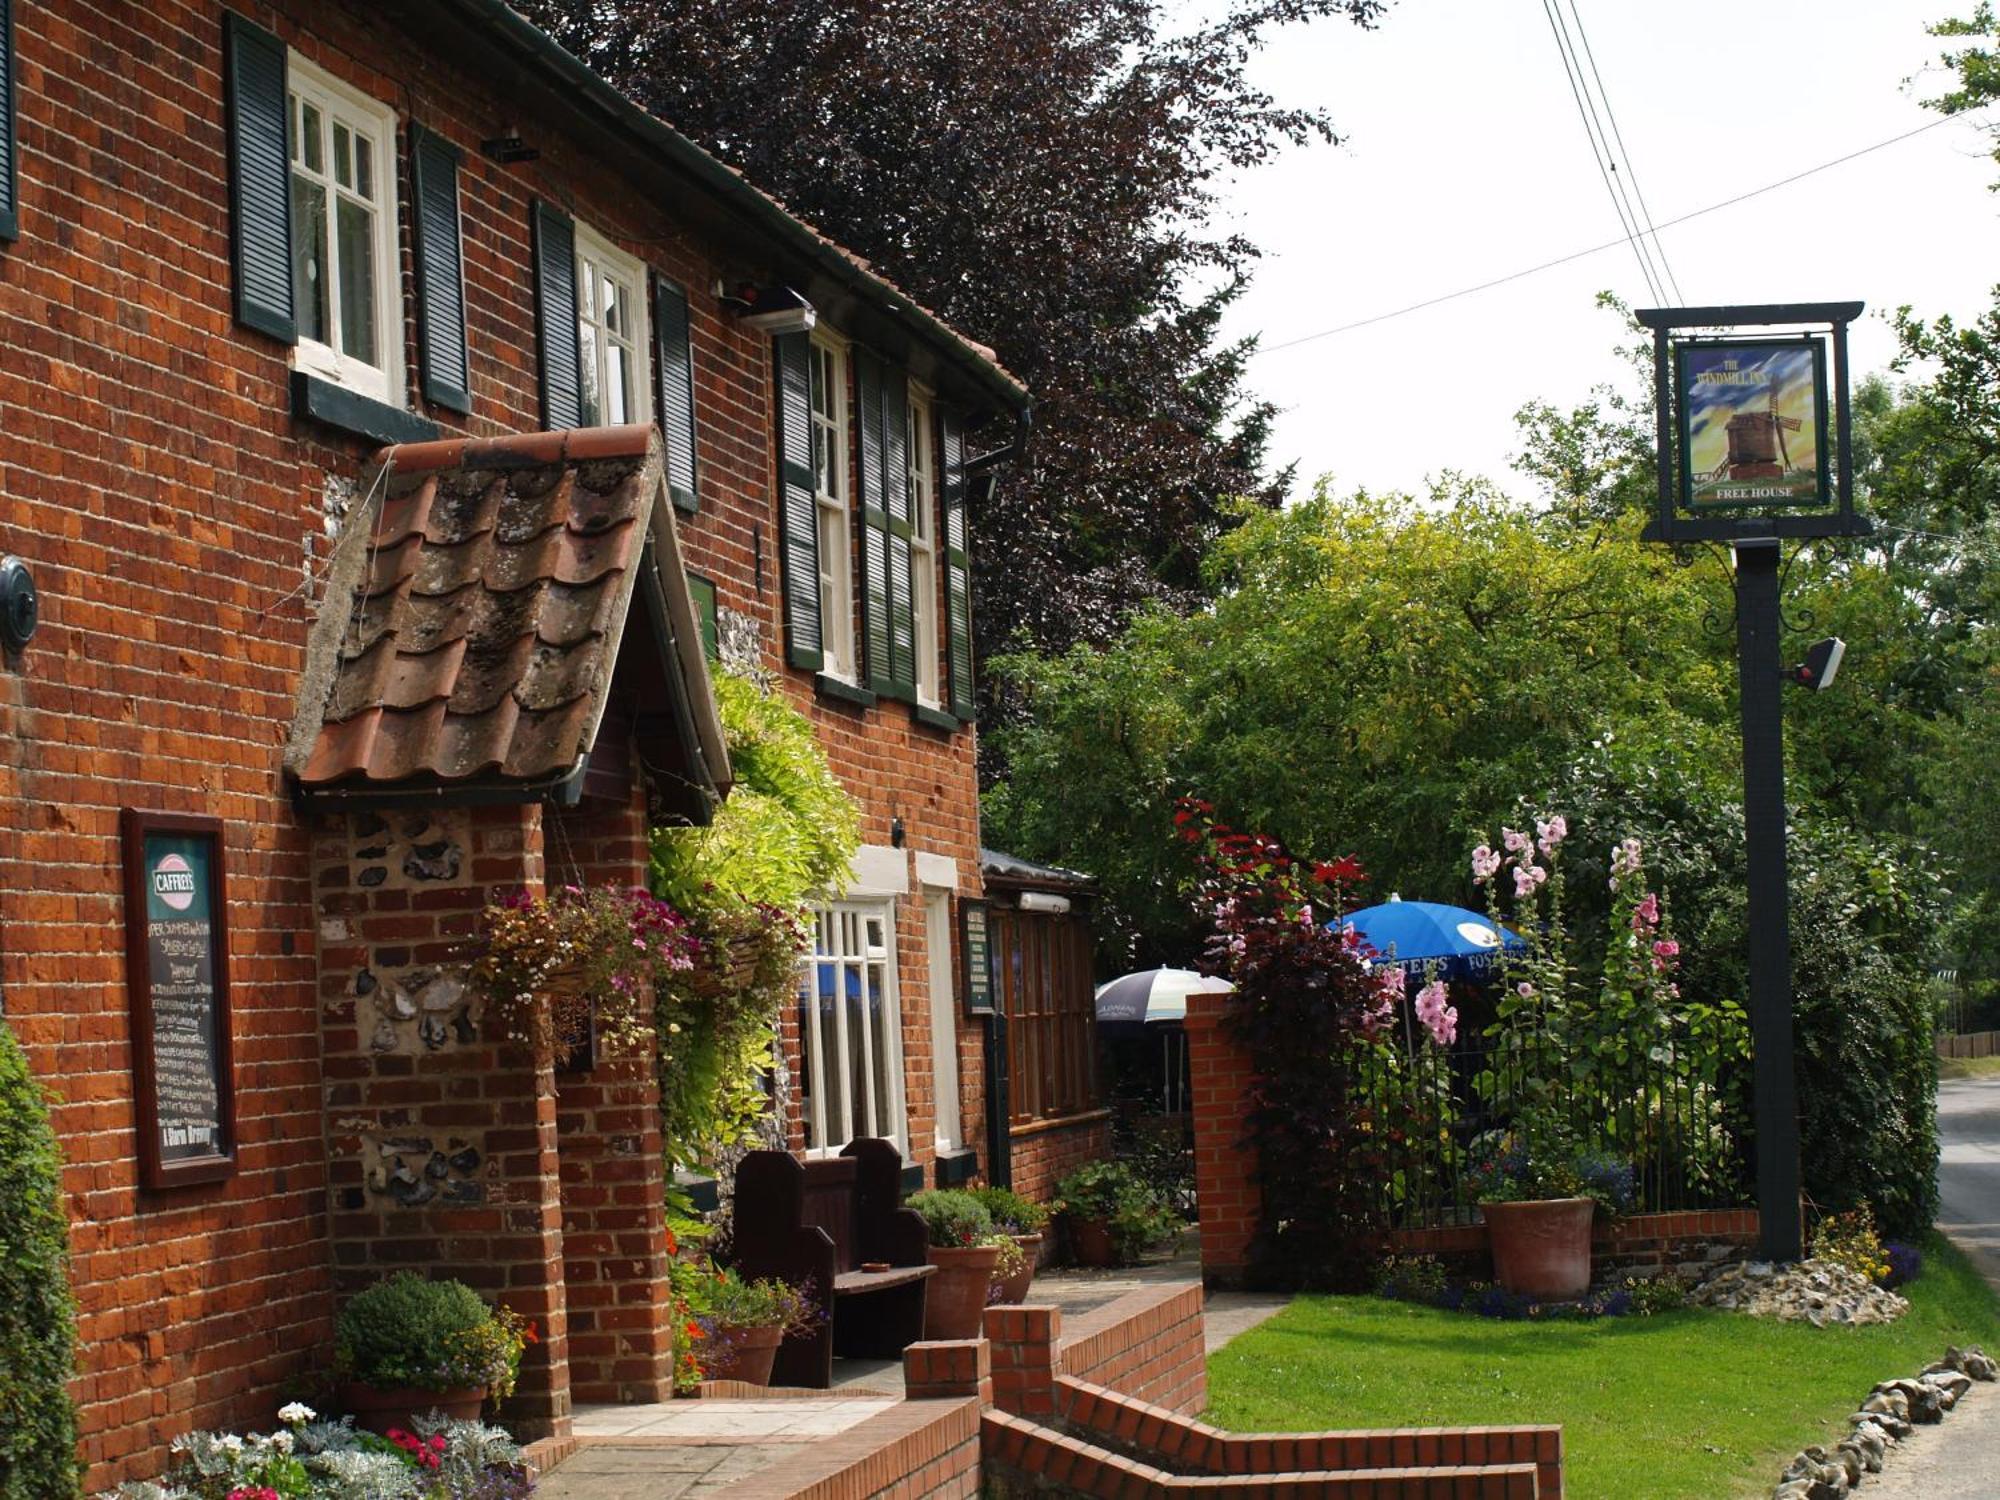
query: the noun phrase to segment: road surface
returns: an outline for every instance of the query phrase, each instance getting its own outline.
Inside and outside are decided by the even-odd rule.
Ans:
[[[1946,1080],[1939,1085],[1938,1111],[1941,1142],[1939,1226],[1961,1247],[1995,1286],[2000,1288],[2000,1078]],[[1919,1427],[1908,1440],[1891,1450],[1884,1473],[1862,1484],[1856,1500],[1993,1500],[2000,1495],[2000,1385],[1979,1382],[1940,1426]]]

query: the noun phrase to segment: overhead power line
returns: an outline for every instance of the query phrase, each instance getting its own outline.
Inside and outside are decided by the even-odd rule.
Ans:
[[[1686,300],[1668,261],[1665,248],[1652,221],[1642,190],[1635,165],[1622,139],[1622,133],[1617,123],[1608,92],[1603,83],[1577,6],[1578,0],[1568,0],[1570,11],[1576,23],[1576,33],[1582,44],[1592,77],[1596,82],[1598,95],[1602,100],[1619,156],[1623,158],[1627,176],[1639,213],[1652,240],[1652,248],[1671,288],[1677,305],[1686,305]]]
[[[1495,278],[1359,320],[1258,348],[1254,354],[1269,354],[1371,326],[1505,285],[1625,245],[1633,236],[1626,235]],[[1659,228],[1672,228],[1740,204],[1948,124],[1964,121],[1967,115],[1942,116],[1927,123],[1772,182],[1660,223]]]
[[[1657,272],[1637,214],[1617,175],[1617,162],[1582,71],[1582,64],[1561,11],[1560,0],[1541,0],[1555,40],[1571,92],[1605,190],[1637,260],[1650,297],[1657,304],[1664,304],[1668,299],[1663,280]]]

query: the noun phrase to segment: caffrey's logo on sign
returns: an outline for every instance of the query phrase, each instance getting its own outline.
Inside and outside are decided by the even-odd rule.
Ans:
[[[169,852],[154,865],[151,875],[153,893],[167,906],[176,911],[187,911],[195,900],[195,875],[187,860],[181,854]]]

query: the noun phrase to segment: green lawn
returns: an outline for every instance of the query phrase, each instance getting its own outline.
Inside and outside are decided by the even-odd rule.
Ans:
[[[1822,1330],[1702,1309],[1583,1323],[1504,1323],[1369,1297],[1305,1297],[1210,1357],[1208,1420],[1229,1429],[1276,1430],[1559,1422],[1565,1428],[1566,1494],[1570,1500],[1708,1500],[1768,1493],[1783,1463],[1803,1445],[1838,1439],[1849,1415],[1877,1380],[1914,1373],[1952,1344],[1976,1343],[2000,1352],[2000,1301],[1959,1254],[1935,1235],[1924,1243],[1925,1273],[1907,1289],[1913,1306],[1906,1318],[1885,1327]]]

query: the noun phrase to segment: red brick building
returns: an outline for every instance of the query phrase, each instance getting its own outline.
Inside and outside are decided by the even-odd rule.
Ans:
[[[970,1175],[1022,1122],[987,1128],[984,1025],[967,1013],[955,933],[980,889],[966,522],[1025,421],[1026,393],[994,360],[661,123],[631,106],[497,2],[0,3],[0,552],[18,559],[10,624],[26,627],[22,571],[39,590],[39,628],[0,660],[0,998],[57,1104],[83,1331],[78,1397],[92,1485],[153,1472],[178,1432],[267,1421],[281,1387],[325,1353],[338,1294],[402,1264],[459,1274],[542,1320],[545,1336],[506,1415],[527,1437],[563,1431],[572,1399],[634,1399],[663,1388],[661,1179],[648,1067],[628,1058],[570,1075],[493,1035],[458,975],[464,938],[488,896],[550,879],[634,879],[649,817],[701,818],[729,785],[706,659],[778,681],[810,717],[865,820],[852,882],[823,912],[777,1104],[797,1150],[834,1150],[856,1134],[892,1135],[927,1182]],[[173,966],[203,913],[213,972]],[[1097,1139],[1097,1118],[1043,1126]]]

